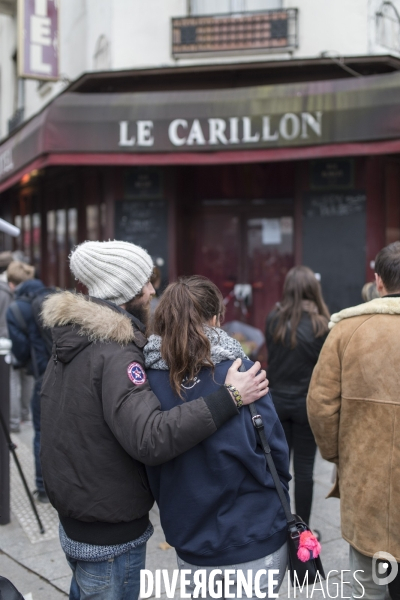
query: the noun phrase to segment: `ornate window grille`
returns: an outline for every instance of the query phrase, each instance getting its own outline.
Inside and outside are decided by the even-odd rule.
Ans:
[[[400,52],[400,15],[391,1],[384,1],[376,15],[376,40],[379,45],[386,47],[397,52]]]
[[[192,16],[172,19],[172,52],[175,57],[209,53],[222,53],[227,54],[241,52],[283,52],[295,49],[298,43],[297,24],[297,9],[287,9],[285,10],[274,10],[261,12],[199,16]]]

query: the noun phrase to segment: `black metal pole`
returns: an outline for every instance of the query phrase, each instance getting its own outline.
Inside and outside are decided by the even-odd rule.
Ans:
[[[6,423],[4,420],[2,413],[0,409],[0,427],[3,431],[4,436],[2,436],[6,439],[7,445],[9,450],[12,454],[20,476],[29,500],[39,526],[40,533],[44,535],[45,531],[42,523],[40,518],[32,495],[30,491],[15,450],[16,450],[16,445],[12,441],[10,437]]]
[[[10,523],[10,458],[9,449],[5,435],[0,435],[0,525],[4,525]],[[10,368],[6,361],[6,356],[0,354],[0,414],[2,418],[2,422],[9,423],[10,404],[9,395],[10,397],[9,382],[10,375],[9,372]]]

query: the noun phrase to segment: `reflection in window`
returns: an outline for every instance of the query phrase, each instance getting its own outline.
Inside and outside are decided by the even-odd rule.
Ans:
[[[376,35],[377,43],[383,46],[391,49],[400,52],[400,16],[392,2],[387,1],[382,3],[380,9],[376,14]]]
[[[53,286],[57,285],[56,276],[56,239],[55,235],[56,227],[55,211],[49,211],[47,215],[47,277],[48,285]]]
[[[92,240],[99,240],[99,209],[98,205],[90,205],[86,207],[86,220],[87,238],[85,239]]]
[[[66,288],[66,282],[65,278],[67,262],[66,230],[66,209],[61,209],[56,211],[56,235],[57,243],[58,265],[58,285],[62,288]]]
[[[191,0],[190,5],[190,15],[207,15],[227,13],[234,13],[252,11],[262,11],[282,8],[282,0]]]
[[[30,263],[32,258],[31,255],[31,215],[24,215],[23,220],[23,250],[24,254]]]
[[[78,214],[76,208],[72,208],[68,210],[68,255],[69,255],[78,242],[77,234],[77,230]],[[75,281],[72,272],[68,269],[68,278],[67,287],[71,288],[75,288]]]
[[[14,237],[15,250],[19,250],[22,251],[22,239],[20,235],[15,238]],[[16,227],[18,227],[21,231],[22,227],[22,218],[20,215],[16,215],[14,219],[14,223]]]
[[[41,259],[41,246],[40,248],[41,240],[41,218],[39,213],[34,213],[32,216],[32,242],[33,242],[32,246],[33,252],[32,261],[37,273],[39,272]]]
[[[100,207],[100,219],[101,231],[101,235],[102,239],[104,239],[106,228],[106,204],[101,202]]]
[[[68,210],[68,249],[70,253],[77,243],[77,208],[72,208]]]

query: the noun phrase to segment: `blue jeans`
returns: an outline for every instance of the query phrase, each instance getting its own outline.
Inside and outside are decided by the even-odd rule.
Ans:
[[[41,414],[40,405],[40,394],[43,377],[42,376],[35,380],[31,402],[31,407],[34,430],[34,439],[33,444],[35,464],[36,486],[37,490],[41,492],[45,491],[40,460],[40,418]]]
[[[146,543],[115,558],[100,562],[92,562],[77,560],[67,556],[67,560],[73,572],[70,591],[69,600],[138,600],[140,588],[140,570],[145,568],[146,548]]]

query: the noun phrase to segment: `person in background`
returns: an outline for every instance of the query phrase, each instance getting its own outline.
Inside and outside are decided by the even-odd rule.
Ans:
[[[35,380],[31,400],[31,407],[35,434],[34,439],[34,448],[36,483],[35,496],[39,502],[48,503],[47,495],[45,491],[40,461],[40,391],[43,375],[50,356],[42,337],[32,309],[32,302],[46,288],[40,280],[34,278],[34,267],[18,261],[12,261],[7,269],[8,284],[14,293],[14,301],[8,308],[6,316],[9,333],[12,344],[12,352],[21,367],[27,367],[28,373],[33,374]]]
[[[388,584],[391,600],[400,600],[400,563],[400,539],[400,488],[399,483],[400,461],[400,437],[399,428],[400,406],[399,383],[400,341],[400,242],[395,242],[379,251],[375,261],[376,286],[380,297],[332,315],[330,324],[331,330],[313,373],[307,400],[310,423],[323,458],[337,465],[337,479],[328,497],[340,497],[341,528],[342,536],[349,544],[350,568],[352,572],[358,570],[357,579],[353,581],[352,599],[364,597],[369,600],[385,600],[386,594],[385,577],[390,574],[388,567],[395,568],[394,579]],[[377,552],[389,553],[393,557],[374,557]]]
[[[160,292],[162,281],[162,274],[160,268],[154,264],[152,275],[150,280],[153,286],[155,292],[151,299],[150,306],[150,314],[153,315],[156,308],[160,300]]]
[[[28,374],[25,368],[19,366],[14,356],[13,359],[13,364],[10,370],[10,431],[17,434],[20,430],[20,426],[21,422],[28,421],[30,417],[30,410],[29,406],[33,388],[34,381],[32,376]],[[2,252],[0,255],[0,337],[9,338],[9,335],[6,316],[7,310],[13,299],[13,292],[10,287],[7,280],[7,269],[10,263],[14,261],[12,252]]]
[[[361,295],[364,302],[369,302],[369,301],[380,297],[375,282],[369,282],[364,285],[361,292]]]
[[[293,455],[294,479],[294,492],[296,512],[305,522],[309,524],[313,494],[313,471],[316,452],[316,444],[307,418],[306,399],[311,376],[328,332],[329,312],[323,299],[321,289],[313,271],[305,266],[296,266],[289,271],[285,280],[282,300],[268,316],[266,326],[266,339],[268,354],[268,374],[273,401],[284,430],[290,451]]]
[[[0,337],[9,338],[7,325],[6,314],[8,307],[11,303],[13,298],[13,294],[7,281],[6,271],[8,266],[13,260],[11,252],[1,252],[0,255]]]
[[[269,569],[277,569],[275,593],[279,588],[286,570],[287,558],[287,522],[270,472],[266,465],[264,452],[258,444],[249,409],[244,409],[213,435],[196,446],[165,464],[146,468],[151,488],[160,510],[161,523],[168,543],[176,549],[179,569],[190,569],[188,592],[194,590],[195,573],[198,569],[210,571],[216,568],[233,569],[234,579],[238,572],[266,570],[260,581],[260,590],[267,593]],[[248,360],[239,343],[218,327],[225,311],[222,294],[209,279],[199,276],[191,276],[169,285],[165,291],[154,314],[153,331],[144,349],[145,363],[151,387],[165,411],[192,404],[197,396],[215,393],[223,382],[229,369],[237,358],[243,359],[248,370],[254,363]],[[287,492],[289,479],[289,453],[284,434],[269,393],[256,402],[257,411],[263,418],[266,434],[283,487]],[[232,597],[237,597],[233,583]]]

